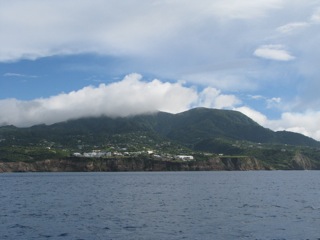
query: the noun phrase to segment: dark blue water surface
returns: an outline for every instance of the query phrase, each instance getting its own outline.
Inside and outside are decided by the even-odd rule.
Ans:
[[[0,239],[143,239],[271,239],[320,239],[320,171],[250,171],[248,172],[152,172],[130,173],[20,173],[0,174]]]

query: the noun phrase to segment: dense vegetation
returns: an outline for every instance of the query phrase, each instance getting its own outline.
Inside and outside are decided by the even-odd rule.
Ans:
[[[53,158],[61,158],[69,156],[76,152],[85,152],[95,150],[114,152],[137,152],[142,153],[150,150],[162,156],[166,154],[177,155],[192,155],[197,156],[197,160],[202,160],[212,155],[253,156],[278,169],[290,169],[294,156],[298,153],[304,154],[314,165],[318,166],[320,161],[319,142],[300,134],[288,132],[274,132],[261,126],[241,113],[235,111],[198,108],[177,114],[172,114],[160,112],[148,115],[142,115],[124,118],[115,118],[103,117],[77,119],[51,125],[39,125],[28,128],[17,128],[13,126],[0,127],[0,161],[34,161]]]

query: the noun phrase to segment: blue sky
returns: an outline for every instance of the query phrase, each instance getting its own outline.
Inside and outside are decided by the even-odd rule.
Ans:
[[[201,0],[197,1],[181,0],[132,0],[128,1],[102,0],[78,0],[76,5],[72,0],[13,0],[0,2],[0,125],[12,124],[23,127],[43,123],[47,124],[87,116],[123,116],[160,111],[176,113],[195,107],[203,107],[238,110],[244,113],[265,127],[275,130],[286,130],[299,132],[320,140],[320,97],[318,93],[320,72],[320,49],[317,45],[320,41],[320,1],[284,0]]]

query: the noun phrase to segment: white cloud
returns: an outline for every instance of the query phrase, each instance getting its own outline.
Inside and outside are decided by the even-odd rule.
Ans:
[[[234,108],[233,110],[238,111],[244,114],[250,118],[255,121],[259,124],[266,127],[268,124],[268,118],[263,114],[255,110],[250,108],[250,107],[245,106],[241,106],[241,107]]]
[[[92,116],[99,116],[104,115],[112,117],[122,117],[153,112],[162,111],[176,113],[195,107],[203,107],[225,109],[232,109],[243,113],[261,125],[274,130],[284,130],[298,132],[316,139],[320,140],[320,129],[318,125],[320,121],[320,112],[312,111],[307,111],[302,113],[290,112],[283,113],[280,119],[274,120],[270,120],[266,115],[247,106],[238,106],[243,103],[235,95],[227,94],[222,94],[220,90],[210,87],[205,88],[201,92],[197,92],[195,88],[183,86],[182,82],[174,83],[165,82],[155,79],[149,82],[142,81],[142,75],[136,74],[129,74],[121,81],[109,84],[101,84],[97,87],[91,86],[85,87],[79,90],[61,94],[47,98],[41,98],[28,101],[23,101],[15,99],[6,99],[0,100],[0,125],[12,124],[20,127],[24,127],[43,123],[50,124],[71,119]],[[264,99],[273,104],[277,104],[281,102],[281,98],[274,98],[268,99],[262,96],[259,95],[251,97],[258,99]]]
[[[204,84],[211,82],[210,86],[225,90],[254,90],[267,81],[260,78],[265,74],[252,57],[252,52],[259,57],[281,61],[293,60],[294,56],[280,45],[263,45],[254,51],[256,47],[267,42],[275,33],[277,28],[287,22],[286,29],[292,28],[294,24],[308,22],[312,13],[315,20],[318,12],[314,10],[317,4],[312,4],[286,0],[261,0],[257,1],[247,0],[242,1],[234,0],[202,0],[196,1],[186,0],[162,1],[154,0],[146,1],[138,0],[126,1],[104,0],[78,0],[76,6],[72,0],[41,1],[33,0],[13,0],[0,2],[0,62],[17,61],[24,59],[35,59],[48,56],[90,53],[112,56],[131,65],[120,74],[125,74],[132,71],[153,73],[151,74],[171,79],[181,79]],[[296,51],[298,39],[294,39],[287,43],[278,37],[271,42],[281,43],[286,46],[294,53],[299,53],[308,59],[304,49]],[[316,48],[318,41],[312,36],[306,34],[309,44],[303,48]],[[308,15],[308,19],[294,19],[297,8],[303,15]],[[251,76],[252,68],[255,68],[256,76]],[[265,71],[273,72],[271,68]]]
[[[6,77],[11,77],[26,78],[36,78],[39,76],[33,75],[23,74],[19,73],[15,73],[7,72],[9,73],[4,73],[3,76]]]
[[[224,18],[237,19],[248,19],[264,17],[268,11],[273,10],[279,9],[282,5],[283,1],[281,0],[261,0],[259,1],[245,0],[240,1],[236,0],[231,0],[227,1],[221,0],[211,1],[217,15],[224,19]]]
[[[320,71],[315,63],[319,62],[319,44],[320,3],[316,1],[266,0],[253,1],[249,0],[201,0],[197,1],[185,0],[152,0],[148,1],[136,0],[125,1],[109,0],[77,0],[76,5],[74,0],[13,0],[0,2],[0,62],[8,62],[59,55],[68,55],[90,53],[112,56],[116,63],[125,62],[117,68],[122,69],[119,75],[134,71],[147,73],[168,79],[182,79],[196,86],[209,87],[200,93],[179,83],[165,83],[155,80],[149,83],[139,80],[131,82],[127,79],[110,85],[103,84],[98,87],[87,87],[80,90],[48,98],[23,101],[12,99],[0,100],[0,121],[16,124],[34,124],[42,122],[48,123],[69,118],[79,117],[89,113],[93,115],[104,114],[122,115],[159,109],[174,112],[198,105],[226,108],[231,108],[238,105],[240,101],[236,96],[222,94],[219,90],[255,95],[257,89],[261,95],[270,95],[273,90],[285,88],[277,98],[272,100],[264,98],[269,106],[288,105],[283,99],[299,99],[300,108],[288,107],[287,111],[299,111],[307,105],[317,110],[320,100],[318,92]],[[241,108],[263,123],[269,123],[265,115],[251,109]],[[3,77],[28,77],[11,67],[6,73],[1,72]],[[306,126],[301,122],[300,126],[290,126],[300,130]],[[271,62],[259,61],[258,58],[276,60]],[[281,62],[292,61],[291,64],[278,64]],[[298,32],[303,29],[303,34],[288,34]],[[157,87],[157,92],[150,89]],[[169,100],[175,103],[170,105]],[[275,45],[267,43],[280,43]]]
[[[135,54],[133,53],[142,52],[147,49],[151,42],[157,40],[158,36],[157,31],[165,37],[165,31],[171,32],[175,27],[175,17],[168,14],[164,21],[160,20],[160,12],[158,11],[148,3],[142,4],[136,4],[140,1],[127,1],[123,3],[111,0],[107,1],[97,0],[78,0],[76,6],[72,0],[54,1],[45,0],[41,1],[30,0],[26,1],[13,1],[1,3],[0,12],[0,20],[1,24],[0,31],[0,61],[14,61],[22,58],[27,59],[35,59],[47,56],[73,54],[92,52],[101,54],[118,55]]]
[[[247,90],[251,91],[257,88],[257,83],[251,79],[249,78],[242,77],[241,74],[237,75],[235,74],[237,73],[230,73],[228,74],[224,72],[219,73],[216,71],[211,72],[198,73],[183,75],[183,79],[187,80],[188,82],[202,84],[200,85],[210,86],[219,89],[232,91]]]
[[[279,106],[280,102],[281,104],[282,99],[278,97],[272,97],[274,98],[266,99],[267,103],[267,108],[271,108]]]
[[[15,99],[8,99],[0,100],[0,125],[11,124],[18,126],[29,126],[44,123],[48,124],[82,117],[106,115],[112,117],[123,117],[127,116],[160,111],[175,113],[183,111],[192,107],[202,106],[220,108],[232,107],[240,102],[235,96],[221,94],[221,92],[212,88],[207,88],[199,93],[192,87],[185,87],[180,83],[176,83],[162,82],[156,79],[150,82],[146,82],[142,80],[142,76],[138,74],[129,74],[121,81],[109,84],[101,84],[97,87],[89,86],[79,90],[61,94],[47,98],[42,98],[29,101],[22,101]]]
[[[251,108],[246,106],[241,106],[243,107],[234,108],[234,110],[241,112],[249,117],[264,127],[269,128],[275,131],[280,131],[284,130],[289,131],[300,133],[306,136],[308,136],[320,141],[320,128],[318,123],[320,122],[320,111],[291,112],[287,112],[283,113],[279,119],[271,120],[267,118],[264,114]]]
[[[39,1],[33,0],[22,1],[18,0],[13,0],[0,3],[0,61],[6,62],[24,59],[35,59],[48,56],[84,53],[92,52],[101,54],[129,56],[163,54],[163,49],[171,45],[173,49],[179,45],[197,46],[198,50],[202,46],[209,46],[212,39],[218,39],[213,36],[202,40],[203,27],[211,25],[213,31],[220,28],[217,24],[235,19],[250,19],[263,17],[270,11],[281,7],[283,0],[262,0],[258,1],[244,0],[240,2],[236,0],[229,1],[219,0],[202,0],[196,1],[186,0],[164,1],[152,0],[148,1],[136,0],[129,1],[101,0],[78,0],[76,6],[72,0],[58,0],[54,1],[46,0]]]
[[[270,121],[270,125],[273,129],[278,130],[284,130],[296,132],[309,136],[315,139],[320,140],[320,128],[318,123],[320,122],[320,112],[318,111],[309,111],[307,110],[303,112],[288,112],[282,113],[281,118],[277,120]]]
[[[284,108],[284,107],[282,104],[281,106],[282,100],[280,97],[273,97],[269,98],[265,96],[259,95],[248,95],[248,98],[257,101],[262,101],[264,102],[267,109],[274,108],[279,108],[277,109]]]
[[[277,28],[278,31],[282,33],[290,33],[296,31],[296,30],[305,28],[309,26],[309,23],[307,22],[292,22],[294,23],[289,23],[280,27]]]
[[[283,45],[263,45],[254,51],[254,55],[258,57],[272,60],[281,61],[288,61],[293,60],[296,58],[293,56],[286,50],[285,49]]]
[[[150,82],[144,82],[139,74],[132,74],[125,77],[122,81],[114,83],[108,85],[102,84],[97,87],[89,86],[77,91],[68,93],[64,93],[48,98],[44,98],[27,101],[21,101],[14,99],[10,99],[0,100],[0,124],[11,124],[19,126],[28,126],[43,123],[49,124],[70,119],[88,116],[96,116],[105,115],[117,117],[118,116],[126,116],[157,111],[178,112],[188,109],[190,104],[197,100],[197,93],[191,88],[187,88],[178,83],[163,83],[158,80],[154,80]]]
[[[265,99],[265,97],[261,95],[249,95],[248,97],[252,99],[257,100]]]
[[[316,9],[316,10],[311,17],[310,20],[312,23],[320,23],[320,8]]]
[[[199,99],[197,105],[202,107],[213,108],[223,109],[224,108],[230,108],[240,104],[241,102],[238,98],[233,95],[229,95],[221,94],[221,91],[211,87],[206,87],[199,95]]]

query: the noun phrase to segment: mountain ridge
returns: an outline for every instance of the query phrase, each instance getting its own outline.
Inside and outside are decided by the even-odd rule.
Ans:
[[[21,138],[37,139],[48,138],[55,141],[63,136],[74,137],[81,135],[93,135],[97,137],[97,141],[99,141],[99,137],[110,136],[118,134],[137,132],[147,132],[169,140],[175,141],[185,146],[192,147],[207,139],[226,139],[234,141],[248,141],[258,143],[266,143],[287,144],[300,146],[320,147],[320,142],[301,134],[285,131],[275,132],[269,129],[263,127],[245,115],[237,111],[203,108],[195,108],[180,113],[174,114],[163,112],[159,112],[126,117],[117,117],[113,118],[105,116],[95,117],[88,117],[70,120],[49,125],[37,125],[26,128],[19,128],[11,126],[0,127],[0,135],[3,139],[9,133],[16,134]]]
[[[159,169],[166,170],[242,170],[256,170],[254,162],[260,163],[261,169],[280,169],[284,170],[299,169],[320,169],[320,142],[297,133],[283,131],[275,132],[260,125],[240,112],[225,110],[202,108],[197,108],[176,114],[161,112],[125,117],[110,118],[106,116],[81,118],[48,125],[37,125],[26,128],[18,128],[14,126],[0,127],[0,163],[8,163],[5,171],[41,171],[46,169],[54,171],[67,171],[86,170],[80,167],[81,163],[86,157],[89,165],[101,161],[93,170],[99,170],[101,164],[111,165],[103,170],[155,170]],[[54,159],[58,165],[63,162],[65,166],[60,168],[42,163]],[[140,167],[134,168],[129,167],[137,160],[145,162]],[[148,167],[151,163],[161,167]],[[75,168],[67,168],[72,163]],[[136,159],[132,163],[131,159]],[[246,159],[251,159],[248,163]],[[38,167],[43,165],[43,169]]]

